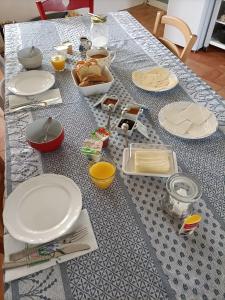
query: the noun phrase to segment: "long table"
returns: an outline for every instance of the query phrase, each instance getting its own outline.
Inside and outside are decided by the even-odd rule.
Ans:
[[[121,169],[123,151],[125,143],[123,136],[113,132],[108,149],[104,155],[113,158],[118,170],[116,180],[110,189],[103,191],[97,190],[88,179],[88,162],[80,151],[83,142],[96,127],[106,125],[107,117],[101,109],[92,107],[100,96],[84,98],[75,88],[69,70],[57,75],[55,87],[59,87],[64,104],[43,109],[10,113],[8,109],[8,91],[6,98],[7,157],[6,166],[7,196],[19,184],[31,177],[46,173],[62,174],[71,178],[79,185],[83,196],[83,206],[88,210],[99,247],[96,251],[55,267],[12,282],[6,285],[5,299],[188,299],[225,299],[225,252],[225,222],[224,176],[225,164],[225,102],[221,97],[199,78],[145,29],[128,12],[115,12],[108,15],[108,23],[110,35],[109,49],[116,51],[116,58],[111,67],[115,81],[109,93],[118,95],[124,105],[134,101],[148,107],[149,111],[141,117],[141,121],[148,127],[149,141],[136,132],[130,138],[130,142],[162,143],[172,145],[177,155],[179,170],[196,176],[203,186],[203,197],[195,207],[195,211],[204,217],[197,231],[188,238],[177,235],[179,222],[161,211],[160,200],[166,195],[165,180],[160,178],[131,176],[124,175]],[[90,21],[89,17],[83,17],[7,25],[5,30],[6,60],[6,86],[9,79],[22,69],[16,58],[18,49],[33,44],[43,52],[44,57],[43,70],[52,70],[49,62],[55,46],[66,40],[70,40],[77,51],[76,59],[80,59],[78,49],[80,36],[89,35]],[[165,105],[175,101],[193,101],[207,107],[215,113],[219,122],[219,128],[215,134],[204,140],[183,140],[170,135],[159,126],[158,117],[159,110]],[[27,124],[40,117],[47,117],[50,115],[59,120],[65,128],[65,140],[61,148],[54,152],[41,155],[27,145],[25,138],[25,131]],[[133,70],[159,65],[168,67],[175,72],[179,80],[179,85],[170,91],[159,93],[146,92],[134,86],[131,80],[131,74]],[[113,115],[114,120],[119,117],[119,111]]]

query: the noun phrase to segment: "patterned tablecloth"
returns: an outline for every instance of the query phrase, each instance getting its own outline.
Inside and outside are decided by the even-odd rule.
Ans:
[[[194,209],[204,217],[198,230],[191,236],[187,238],[178,235],[178,222],[161,211],[159,202],[165,195],[165,181],[159,178],[149,177],[125,176],[121,170],[122,153],[124,146],[124,139],[114,131],[106,156],[112,156],[118,168],[116,181],[109,190],[99,191],[89,182],[87,173],[88,163],[79,151],[82,143],[97,126],[106,124],[106,114],[99,108],[93,108],[93,104],[99,97],[83,98],[74,86],[69,70],[57,75],[55,87],[59,87],[63,98],[63,105],[23,112],[8,113],[8,100],[6,96],[7,149],[7,195],[22,181],[42,173],[53,173],[62,174],[71,178],[80,186],[83,196],[83,206],[88,210],[99,247],[96,251],[53,268],[45,270],[6,285],[5,299],[185,299],[189,300],[204,299],[225,299],[225,231],[224,171],[225,167],[225,106],[223,100],[174,56],[134,19],[126,12],[110,13],[108,20],[110,31],[109,48],[117,52],[111,69],[116,81],[109,92],[119,96],[123,105],[133,101],[147,105],[150,111],[140,119],[148,128],[150,141],[135,132],[129,141],[136,142],[163,143],[172,145],[177,154],[179,168],[196,176],[203,185],[204,195]],[[88,17],[76,18],[17,24],[6,26],[6,86],[9,79],[21,70],[16,57],[19,48],[34,45],[43,50],[44,58],[43,70],[52,70],[49,62],[53,47],[66,40],[72,41],[77,50],[80,36],[89,34],[90,21]],[[209,138],[197,141],[182,140],[168,134],[160,128],[157,117],[160,109],[167,104],[175,101],[192,101],[200,103],[214,112],[219,120],[219,130]],[[25,140],[25,130],[28,123],[37,118],[50,115],[59,120],[65,126],[65,140],[63,146],[53,153],[41,155],[29,147]],[[159,93],[146,92],[135,87],[131,80],[131,71],[156,64],[167,66],[175,72],[181,83],[171,91]],[[113,117],[115,119],[119,116],[116,112]]]

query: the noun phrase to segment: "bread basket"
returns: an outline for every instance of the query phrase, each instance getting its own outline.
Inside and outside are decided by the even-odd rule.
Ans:
[[[71,72],[71,73],[74,83],[77,88],[80,92],[82,94],[85,96],[88,96],[100,94],[104,94],[108,92],[110,88],[114,81],[114,79],[111,73],[107,67],[103,67],[105,68],[102,70],[103,75],[107,76],[108,82],[94,85],[86,86],[82,87],[78,85],[78,81],[75,70],[74,68]]]

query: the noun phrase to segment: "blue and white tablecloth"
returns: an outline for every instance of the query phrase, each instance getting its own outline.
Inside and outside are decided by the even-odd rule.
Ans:
[[[164,180],[153,177],[126,176],[121,172],[122,154],[124,146],[124,139],[114,131],[105,155],[112,157],[117,165],[118,173],[114,184],[110,189],[103,191],[97,190],[88,179],[88,163],[81,153],[80,148],[83,142],[95,128],[106,124],[106,114],[99,108],[93,108],[93,104],[99,97],[83,98],[74,86],[69,70],[56,75],[56,87],[60,88],[64,104],[54,107],[10,114],[6,98],[7,152],[7,195],[11,192],[18,184],[31,177],[44,173],[53,173],[62,174],[71,178],[78,184],[82,191],[84,207],[88,210],[99,247],[96,251],[56,267],[39,272],[6,285],[5,299],[156,299],[219,300],[225,299],[225,197],[224,193],[225,147],[225,101],[194,74],[162,45],[132,17],[126,11],[109,14],[110,39],[109,48],[117,52],[111,69],[116,81],[109,92],[119,96],[124,106],[133,101],[146,105],[150,111],[140,119],[148,128],[150,141],[135,132],[129,142],[145,142],[171,144],[176,152],[180,169],[197,177],[202,184],[204,195],[194,209],[204,217],[198,230],[189,238],[178,235],[178,221],[163,213],[159,203],[166,193]],[[17,60],[17,51],[23,47],[34,45],[41,49],[44,55],[43,69],[52,70],[49,62],[55,46],[66,40],[73,41],[74,48],[78,50],[80,36],[89,34],[90,21],[88,17],[75,18],[6,25],[6,86],[9,79],[22,69]],[[219,120],[219,130],[209,138],[197,141],[182,140],[170,135],[160,128],[157,117],[160,109],[167,104],[175,101],[192,101],[200,103],[214,112]],[[65,140],[63,146],[53,153],[41,155],[29,147],[25,140],[25,130],[28,123],[37,118],[50,115],[59,120],[65,127]],[[130,79],[132,71],[157,64],[168,67],[175,72],[181,83],[171,91],[159,93],[146,92],[135,87]],[[119,115],[118,111],[113,117],[116,121]]]

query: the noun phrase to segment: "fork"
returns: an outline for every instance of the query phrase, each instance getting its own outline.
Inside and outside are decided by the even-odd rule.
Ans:
[[[28,248],[29,250],[29,255],[38,252],[47,252],[48,250],[48,253],[54,252],[56,248],[59,248],[67,244],[75,243],[84,237],[88,234],[88,230],[87,227],[83,226],[78,230],[74,232],[61,237],[55,240],[36,246],[30,247],[30,249],[26,243],[26,248],[18,252],[10,254],[9,259],[11,261],[16,261],[21,259],[28,256]]]

